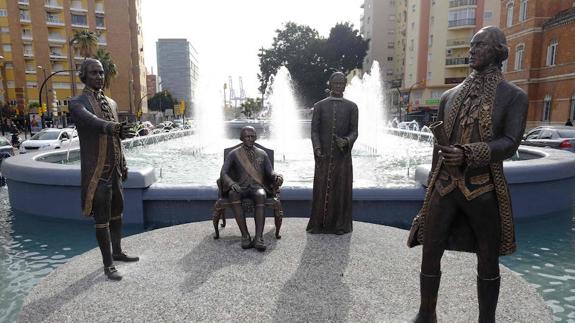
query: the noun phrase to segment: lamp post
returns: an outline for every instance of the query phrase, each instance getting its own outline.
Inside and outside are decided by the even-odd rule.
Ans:
[[[48,88],[46,87],[44,91],[45,91],[45,94],[46,104],[48,108],[47,110],[48,114],[48,117],[50,117],[50,110],[49,101]],[[42,70],[44,79],[43,77],[44,82],[46,81],[47,77],[46,70],[43,66],[39,65],[36,67],[41,70]],[[41,92],[40,90],[39,96],[41,96]]]
[[[8,98],[8,93],[6,76],[5,69],[4,61],[4,57],[0,55],[0,75],[2,79],[2,91],[4,102],[0,102],[0,127],[2,135],[3,137],[5,134],[4,126],[5,126],[3,114],[4,107],[7,103],[9,101]]]
[[[41,94],[47,81],[52,77],[57,74],[62,73],[68,72],[74,74],[75,72],[75,70],[60,70],[58,71],[53,72],[48,76],[46,77],[40,87],[39,96],[39,103],[41,107],[42,105],[42,96]],[[48,101],[48,96],[47,99]]]
[[[410,95],[413,88],[418,85],[422,83],[424,81],[417,81],[416,83],[412,84],[409,88],[407,98],[407,105],[409,108],[410,102]],[[407,115],[407,110],[406,113]],[[401,118],[400,119],[401,121]]]
[[[139,121],[141,121],[141,115],[142,105],[143,99],[149,96],[149,94],[145,94],[137,101],[137,105],[136,105],[138,110],[137,110],[136,114],[138,115],[139,113]]]

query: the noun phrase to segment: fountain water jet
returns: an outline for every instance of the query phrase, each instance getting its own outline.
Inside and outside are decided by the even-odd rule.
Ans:
[[[266,92],[268,108],[271,113],[271,138],[277,145],[277,149],[278,153],[282,154],[284,161],[286,153],[291,153],[296,152],[300,147],[299,143],[303,139],[302,129],[297,110],[297,103],[295,97],[291,76],[287,68],[282,66],[275,75],[270,78],[269,86]]]

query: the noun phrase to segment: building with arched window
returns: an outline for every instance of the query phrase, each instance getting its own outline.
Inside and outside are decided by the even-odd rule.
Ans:
[[[505,79],[518,85],[527,92],[529,99],[528,128],[543,123],[565,124],[566,120],[575,118],[575,45],[572,39],[575,32],[575,9],[573,0],[501,0],[501,12],[506,12],[501,17],[500,25],[506,34],[510,53],[504,72]]]

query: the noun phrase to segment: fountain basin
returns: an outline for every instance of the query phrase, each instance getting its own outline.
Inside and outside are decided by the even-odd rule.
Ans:
[[[53,163],[66,157],[65,150],[20,155],[6,159],[2,165],[2,172],[8,181],[10,202],[13,210],[40,216],[68,219],[82,219],[80,205],[80,166]],[[153,167],[130,168],[128,181],[124,183],[125,206],[124,217],[126,223],[139,224],[146,228],[161,227],[184,223],[211,220],[213,204],[218,197],[215,185],[171,184],[158,182]],[[520,153],[529,155],[535,159],[503,163],[509,184],[516,218],[527,218],[571,208],[575,183],[575,160],[573,153],[544,148],[520,147]],[[353,204],[354,220],[407,228],[422,205],[430,165],[422,165],[417,168],[415,178],[418,185],[398,188],[364,187],[354,189]],[[310,187],[287,186],[282,188],[281,198],[286,216],[307,217],[311,208],[312,191]],[[71,155],[77,155],[79,147],[70,151]]]

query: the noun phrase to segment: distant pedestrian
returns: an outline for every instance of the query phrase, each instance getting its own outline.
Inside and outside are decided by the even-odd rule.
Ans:
[[[571,120],[569,118],[565,124],[565,126],[573,126],[573,124]]]

